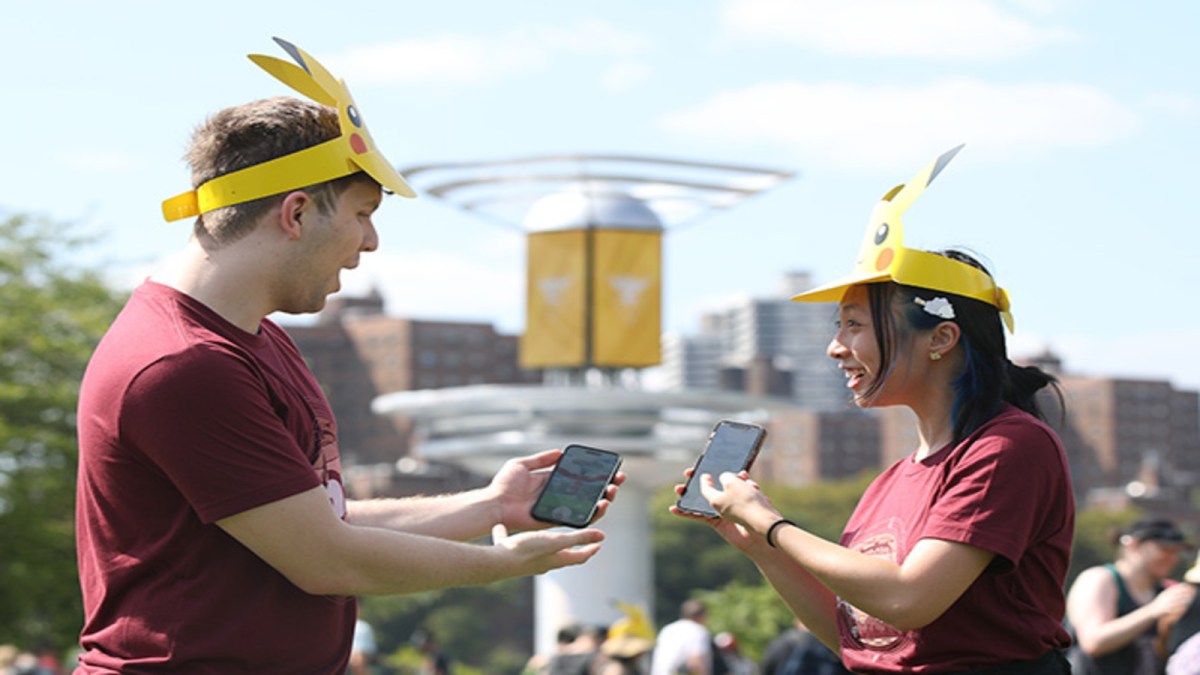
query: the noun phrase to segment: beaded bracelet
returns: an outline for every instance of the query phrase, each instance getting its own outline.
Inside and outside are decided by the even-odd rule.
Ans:
[[[793,527],[798,527],[798,525],[789,519],[781,518],[773,523],[768,529],[765,534],[765,539],[769,546],[773,548],[778,548],[772,537],[776,529],[784,525],[789,525]]]

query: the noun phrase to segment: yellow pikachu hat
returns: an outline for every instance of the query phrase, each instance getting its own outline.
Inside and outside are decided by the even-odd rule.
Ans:
[[[839,302],[848,287],[858,284],[886,281],[955,294],[976,299],[997,307],[1010,333],[1014,328],[1008,294],[985,272],[971,265],[933,253],[904,247],[901,215],[964,146],[960,145],[941,155],[923,169],[909,182],[895,187],[886,194],[873,210],[853,271],[845,277],[794,296],[791,300],[803,302]],[[926,310],[936,313],[932,300]]]
[[[610,656],[626,658],[633,658],[648,652],[654,648],[656,632],[641,607],[618,600],[614,603],[625,615],[610,626],[606,639],[601,646],[601,651]]]
[[[338,112],[341,134],[336,138],[309,148],[217,177],[189,191],[163,201],[162,207],[165,220],[172,221],[198,215],[217,209],[335,179],[363,170],[388,191],[407,197],[416,196],[405,180],[378,150],[345,83],[331,74],[313,57],[284,39],[273,38],[295,60],[298,66],[270,56],[253,54],[248,57],[269,73],[298,92],[318,103],[335,108]]]

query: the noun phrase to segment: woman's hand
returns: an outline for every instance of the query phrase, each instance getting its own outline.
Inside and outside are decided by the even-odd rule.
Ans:
[[[769,499],[761,490],[757,483],[749,478],[747,472],[736,473],[726,472],[717,477],[720,482],[719,489],[713,476],[707,474],[700,476],[700,485],[701,493],[720,514],[722,519],[732,521],[750,530],[763,531],[780,517],[779,512],[773,508]]]
[[[706,522],[726,541],[745,553],[750,554],[763,550],[770,550],[761,536],[731,514],[727,516],[727,510],[715,501],[713,495],[722,496],[723,492],[714,487],[711,476],[706,474],[700,477],[700,486],[703,495],[722,516],[718,518],[710,518],[681,511],[673,504],[669,509],[672,513],[695,520]],[[750,480],[746,471],[738,474],[727,473],[722,475],[733,481],[737,481],[759,496],[773,515],[771,522],[779,517],[754,481]],[[676,494],[681,495],[686,487],[686,482],[675,486]],[[685,470],[685,479],[692,476],[693,468]]]
[[[1164,589],[1149,603],[1157,617],[1171,622],[1178,621],[1190,606],[1196,595],[1196,588],[1190,584],[1184,583],[1176,583]]]

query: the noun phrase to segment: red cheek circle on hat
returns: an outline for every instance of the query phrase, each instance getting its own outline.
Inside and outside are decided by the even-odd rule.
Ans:
[[[356,154],[364,154],[368,151],[366,142],[359,134],[353,133],[350,137],[350,145]]]
[[[890,248],[886,248],[881,250],[876,259],[875,266],[877,271],[884,271],[890,266],[894,258],[894,250]]]

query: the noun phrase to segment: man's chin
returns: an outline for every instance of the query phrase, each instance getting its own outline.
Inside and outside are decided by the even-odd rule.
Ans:
[[[279,308],[277,311],[285,314],[294,315],[301,315],[318,313],[324,309],[327,303],[327,296],[320,296],[305,303],[298,303]]]

